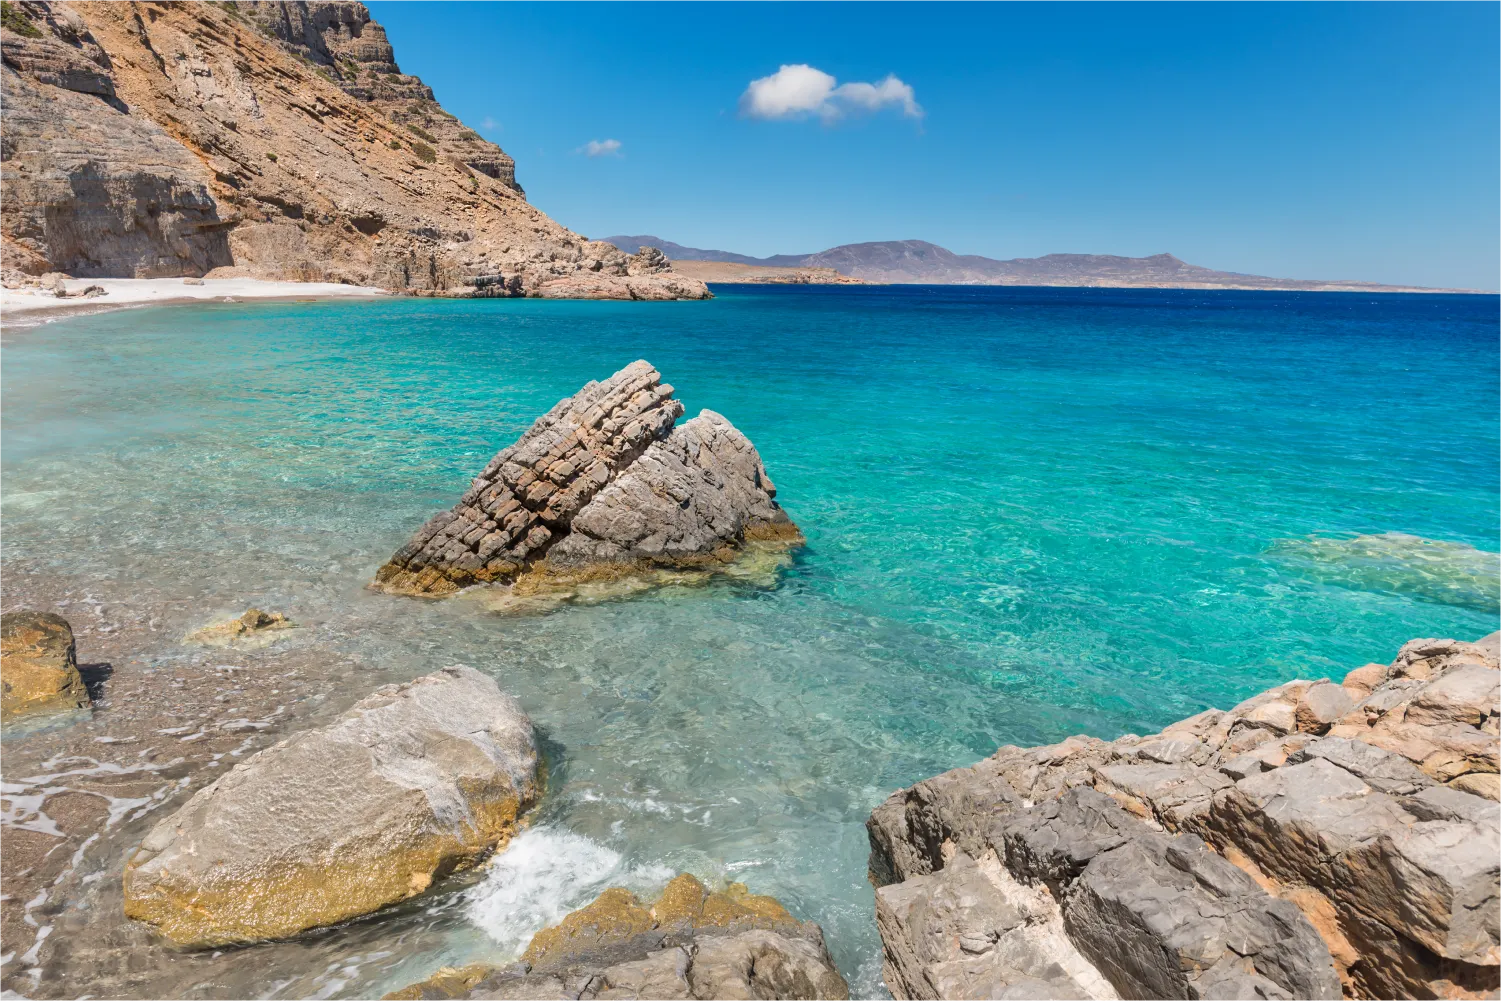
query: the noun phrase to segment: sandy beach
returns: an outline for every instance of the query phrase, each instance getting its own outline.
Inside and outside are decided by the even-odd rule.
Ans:
[[[230,301],[280,299],[366,298],[390,295],[381,288],[331,283],[272,281],[245,278],[199,279],[166,278],[156,279],[107,279],[69,279],[64,283],[70,297],[60,298],[41,288],[0,290],[0,318],[6,326],[31,326],[64,316],[105,311],[109,309],[201,301]],[[86,298],[73,296],[92,285],[104,288],[104,294]]]

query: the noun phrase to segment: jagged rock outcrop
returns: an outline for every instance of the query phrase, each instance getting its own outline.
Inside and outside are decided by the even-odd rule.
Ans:
[[[753,445],[724,418],[709,410],[675,428],[684,408],[650,363],[638,360],[603,382],[592,382],[556,405],[515,442],[492,458],[453,509],[436,515],[378,571],[374,586],[395,593],[441,595],[477,583],[514,582],[521,578],[588,579],[625,575],[650,567],[710,567],[730,561],[748,541],[795,545],[802,537],[775,499],[775,489]]]
[[[889,987],[903,997],[1066,996],[1110,997],[1089,979],[1093,970],[1122,997],[1471,997],[1491,995],[1498,989],[1501,810],[1496,800],[1501,682],[1496,633],[1477,643],[1418,639],[1404,646],[1393,664],[1357,668],[1342,683],[1291,681],[1226,711],[1209,710],[1148,737],[1129,736],[1110,742],[1080,736],[1042,748],[1003,747],[989,759],[901,790],[875,811],[868,824]],[[1031,918],[1014,900],[1047,889]]]
[[[53,271],[93,277],[228,276],[349,282],[432,294],[475,295],[465,280],[484,275],[504,278],[489,294],[635,299],[708,298],[702,282],[671,274],[669,266],[572,233],[526,202],[511,158],[444,111],[419,79],[401,74],[384,32],[359,2],[185,4],[17,1],[0,30],[3,53],[3,181],[7,193],[0,214],[5,268],[36,274]]]
[[[55,714],[87,708],[91,702],[77,666],[75,641],[70,625],[64,618],[53,613],[21,610],[0,615],[0,720],[8,721],[22,716]]]
[[[848,987],[831,960],[818,925],[793,918],[775,898],[749,894],[741,883],[711,893],[692,875],[683,874],[673,879],[654,903],[646,905],[625,889],[613,888],[557,925],[537,933],[518,963],[503,967],[476,965],[459,969],[445,968],[427,980],[386,996],[392,999],[515,998],[599,998],[713,999],[724,998],[847,999]]]
[[[531,724],[514,699],[499,692],[493,680],[468,667],[451,667],[406,684],[381,687],[328,726],[295,735],[244,760],[155,827],[127,863],[124,876],[125,915],[149,923],[178,945],[209,947],[283,937],[364,914],[423,892],[436,879],[477,862],[513,836],[520,816],[536,799],[538,758]]]

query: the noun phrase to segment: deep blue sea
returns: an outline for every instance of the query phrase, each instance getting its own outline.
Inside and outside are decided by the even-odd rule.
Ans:
[[[989,754],[999,745],[1147,731],[1295,677],[1339,677],[1421,635],[1473,639],[1498,628],[1498,297],[1479,296],[928,287],[719,286],[706,304],[423,300],[179,306],[108,313],[6,334],[3,357],[3,551],[8,569],[88,580],[124,601],[233,614],[252,604],[286,611],[319,640],[371,664],[371,685],[462,661],[488,671],[520,699],[547,736],[553,775],[534,829],[442,909],[445,951],[355,964],[319,989],[358,997],[404,984],[444,962],[509,959],[541,924],[617,881],[649,890],[677,870],[743,881],[823,925],[835,957],[860,994],[879,992],[878,946],[865,870],[865,816],[893,789]],[[751,437],[808,544],[775,580],[727,580],[525,616],[495,614],[479,600],[413,601],[363,590],[376,567],[434,510],[449,506],[487,459],[560,398],[640,357],[657,366],[689,411],[718,410]]]

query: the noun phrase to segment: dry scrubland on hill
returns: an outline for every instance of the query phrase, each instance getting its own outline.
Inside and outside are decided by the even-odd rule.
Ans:
[[[3,205],[0,234],[7,277],[63,272],[82,277],[242,276],[268,279],[332,281],[430,293],[471,292],[464,280],[480,275],[503,277],[480,294],[659,299],[707,297],[703,283],[675,274],[660,252],[633,255],[569,231],[526,201],[512,158],[443,110],[421,79],[401,73],[382,28],[359,2],[123,3],[7,1],[0,38],[3,55]]]

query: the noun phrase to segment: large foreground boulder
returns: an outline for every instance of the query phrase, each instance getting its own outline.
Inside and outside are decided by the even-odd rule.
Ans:
[[[1225,711],[1209,710],[1150,736],[1104,741],[1080,736],[1042,748],[1002,747],[993,757],[901,790],[875,811],[867,824],[888,985],[898,997],[1323,997],[1475,997],[1495,994],[1500,967],[1501,809],[1496,802],[1500,677],[1495,634],[1475,643],[1416,639],[1392,663],[1353,670],[1342,685],[1295,680]]]
[[[476,965],[459,969],[445,968],[425,981],[386,996],[393,999],[598,998],[712,999],[722,998],[847,999],[849,987],[833,965],[818,925],[793,918],[775,898],[749,894],[741,883],[711,894],[695,877],[684,873],[671,881],[656,901],[648,906],[627,890],[614,887],[558,924],[537,933],[518,963],[503,967]]]
[[[468,667],[452,667],[403,685],[386,686],[360,702],[329,726],[295,735],[255,755],[194,795],[176,814],[155,826],[125,868],[125,914],[156,926],[169,939],[185,946],[208,947],[289,936],[309,928],[336,923],[418,894],[439,877],[477,862],[512,836],[520,815],[537,797],[537,753],[531,724],[514,699],[500,692],[492,679]]]
[[[56,614],[32,611],[15,611],[0,616],[0,720],[8,721],[18,717],[75,711],[90,706],[89,696],[77,667],[75,642],[71,628],[64,618]]]
[[[707,410],[679,427],[674,424],[685,410],[651,364],[638,360],[603,382],[593,382],[556,405],[513,444],[494,456],[453,509],[436,515],[379,569],[373,587],[395,593],[443,595],[473,584],[544,579],[602,579],[662,567],[706,567],[729,562],[746,543],[797,544],[801,535],[775,500],[775,489],[754,446],[722,416]]]

